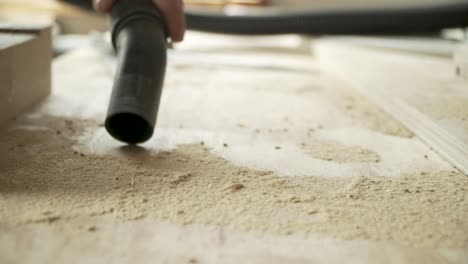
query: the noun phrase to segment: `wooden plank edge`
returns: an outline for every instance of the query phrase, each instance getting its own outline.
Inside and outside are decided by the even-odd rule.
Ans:
[[[381,88],[372,87],[372,89],[367,89],[367,85],[356,80],[353,76],[356,73],[347,73],[346,67],[340,66],[337,59],[333,59],[330,55],[327,45],[332,43],[325,40],[321,43],[319,42],[314,44],[313,51],[324,68],[338,77],[351,84],[351,86],[367,97],[413,132],[413,133],[456,168],[468,177],[468,146],[449,133],[448,133],[436,123],[416,109],[388,93],[384,92]],[[342,60],[346,58],[339,58]]]

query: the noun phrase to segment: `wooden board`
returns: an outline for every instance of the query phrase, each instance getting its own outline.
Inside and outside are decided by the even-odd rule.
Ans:
[[[45,26],[24,26],[18,25],[4,24],[0,26],[0,124],[18,115],[47,96],[50,92],[51,88],[51,32],[50,27]]]
[[[106,31],[109,25],[107,16],[96,12],[90,12],[60,1],[45,0],[41,1],[21,0],[0,0],[0,21],[6,21],[18,23],[50,23],[48,24],[56,23],[55,30],[63,34],[86,34],[92,31]]]
[[[468,80],[468,42],[465,42],[465,43],[458,45],[455,50],[454,55],[455,71],[458,77]]]
[[[210,227],[198,225],[179,226],[164,222],[143,220],[135,222],[121,223],[110,217],[96,217],[92,219],[75,219],[70,223],[53,225],[41,224],[25,227],[0,228],[0,259],[3,263],[42,264],[68,263],[72,264],[91,263],[184,263],[191,264],[195,263],[214,264],[220,263],[279,264],[289,263],[298,264],[318,263],[335,264],[348,263],[352,264],[373,263],[402,264],[465,264],[468,258],[468,254],[446,250],[433,251],[429,249],[405,247],[385,242],[357,241],[345,241],[319,237],[306,239],[299,236],[275,236],[258,233],[246,233],[220,227]]]
[[[0,149],[9,151],[0,156],[0,218],[0,263],[99,263],[103,262],[178,263],[464,263],[468,257],[463,249],[463,203],[456,200],[462,191],[446,193],[454,183],[437,176],[441,173],[459,181],[465,178],[397,122],[356,92],[347,84],[331,76],[307,53],[295,50],[301,44],[297,37],[239,38],[189,32],[186,41],[169,54],[169,61],[155,137],[139,147],[127,147],[112,139],[102,127],[115,69],[115,58],[92,45],[60,57],[53,63],[54,87],[52,95],[44,104],[0,133]],[[191,172],[192,178],[176,179],[179,185],[165,184],[165,179],[186,170]],[[240,180],[246,187],[239,192],[225,191],[225,183]],[[434,201],[418,208],[416,201],[425,201],[422,195],[429,195]],[[423,218],[437,228],[419,229]],[[406,238],[414,235],[420,236],[419,244]],[[356,156],[369,154],[370,158],[359,160]],[[433,231],[437,237],[425,245]],[[320,232],[326,225],[335,231]],[[449,226],[439,221],[451,218]],[[446,201],[455,201],[450,206],[442,207]],[[447,247],[439,245],[439,239],[448,243]],[[433,184],[439,187],[432,192],[428,190]],[[411,221],[399,224],[400,217]],[[353,230],[351,237],[343,233]],[[419,188],[428,178],[432,180]],[[303,202],[296,197],[309,198]],[[325,146],[322,154],[316,151]]]
[[[346,36],[342,37],[334,37],[334,40],[345,43],[349,45],[354,45],[390,51],[405,52],[415,55],[416,54],[420,54],[445,57],[450,58],[453,56],[454,49],[457,44],[455,41],[436,37],[400,37],[396,36],[390,37],[355,36],[354,36]]]
[[[345,42],[341,38],[331,39],[320,40],[315,47],[315,51],[321,63],[331,71],[345,80],[353,84],[355,88],[370,98],[394,117],[404,124],[455,166],[468,175],[468,81],[457,78],[455,74],[452,58],[441,58],[429,56],[370,49],[359,45],[355,45]]]

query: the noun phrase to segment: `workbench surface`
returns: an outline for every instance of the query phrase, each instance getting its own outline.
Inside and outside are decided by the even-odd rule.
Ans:
[[[347,84],[324,70],[304,47],[304,40],[296,36],[241,38],[189,33],[186,42],[170,52],[167,77],[154,138],[140,146],[126,146],[112,139],[102,126],[112,84],[115,61],[106,48],[90,45],[56,59],[53,66],[53,94],[44,104],[3,128],[0,135],[0,263],[102,263],[104,258],[107,262],[171,263],[467,263],[468,241],[468,179],[423,143],[408,130]]]

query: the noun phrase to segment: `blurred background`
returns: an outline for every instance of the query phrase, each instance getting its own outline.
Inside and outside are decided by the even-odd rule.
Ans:
[[[53,24],[54,52],[56,56],[80,46],[89,40],[89,36],[97,32],[107,32],[109,24],[107,16],[92,11],[79,8],[62,0],[0,0],[0,23],[40,24]],[[228,14],[246,14],[260,12],[265,10],[278,12],[296,10],[312,10],[316,11],[325,10],[341,10],[361,8],[378,8],[424,6],[453,3],[461,3],[466,0],[414,0],[410,1],[404,0],[185,0],[187,9],[203,9]],[[445,30],[439,34],[430,36],[431,42],[442,40],[466,40],[466,30],[458,28]],[[442,43],[446,46],[452,47],[451,43]]]
[[[4,21],[30,23],[53,21],[56,23],[56,31],[65,34],[87,33],[92,30],[103,31],[107,29],[108,24],[105,16],[97,14],[93,12],[87,12],[62,1],[54,0],[0,0],[0,21]],[[430,5],[444,3],[460,3],[464,0],[414,0],[410,1],[404,0],[184,0],[188,8],[204,8],[212,10],[223,11],[227,13],[234,11],[246,13],[260,9],[267,9],[286,10],[297,9],[301,10],[308,9],[316,10],[337,9],[344,9],[368,7],[377,7],[381,8],[399,6],[411,6]]]

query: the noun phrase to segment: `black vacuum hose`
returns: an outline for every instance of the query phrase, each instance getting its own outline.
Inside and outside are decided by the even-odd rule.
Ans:
[[[112,40],[118,59],[118,65],[105,125],[108,132],[116,139],[131,144],[141,143],[151,138],[154,130],[165,74],[166,64],[166,34],[163,20],[150,0],[119,0],[111,12]]]
[[[428,33],[436,32],[442,29],[468,26],[468,0],[463,3],[443,4],[415,7],[352,9],[312,11],[282,11],[275,13],[267,13],[256,15],[229,16],[207,12],[187,12],[188,28],[195,30],[231,34],[256,35],[297,33],[308,34],[395,34]]]
[[[315,11],[311,10],[305,11],[282,11],[273,13],[269,12],[257,15],[228,16],[218,13],[190,10],[186,11],[188,29],[231,34],[257,35],[295,33],[318,34],[401,34],[424,33],[433,33],[445,28],[468,27],[468,0],[455,3],[448,3],[432,4],[409,7],[375,8],[343,9]],[[61,0],[91,10],[91,0]]]

